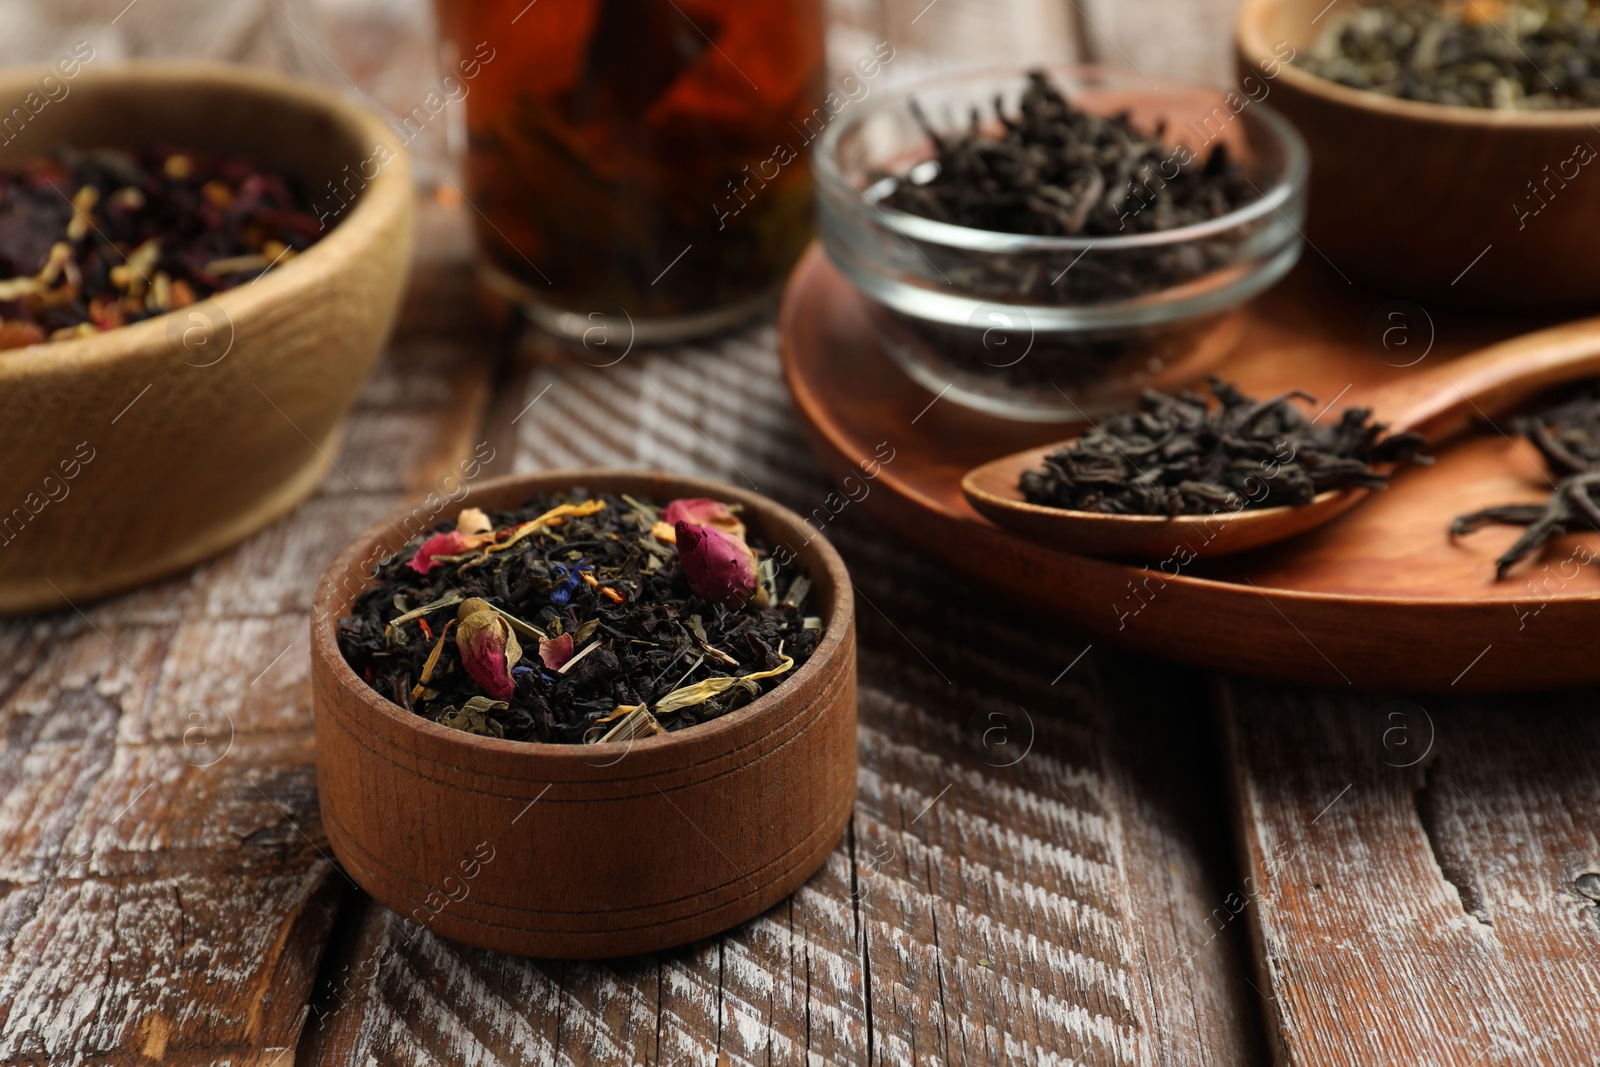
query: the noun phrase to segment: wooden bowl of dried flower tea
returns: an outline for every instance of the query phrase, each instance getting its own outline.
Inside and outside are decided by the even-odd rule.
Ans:
[[[103,66],[89,52],[51,67],[0,72],[0,100],[24,102],[0,148],[0,420],[12,442],[0,474],[0,611],[13,612],[83,602],[189,566],[239,540],[288,510],[328,475],[340,421],[393,323],[404,281],[412,231],[412,192],[405,152],[380,119],[327,93],[270,74],[232,67],[165,63]]]
[[[564,470],[502,479],[473,488],[448,516],[415,511],[373,529],[349,547],[323,576],[313,604],[312,640],[319,799],[329,841],[346,870],[379,902],[442,936],[497,950],[552,957],[604,957],[656,950],[711,935],[763,912],[793,891],[822,864],[846,828],[854,799],[856,702],[853,589],[838,553],[795,514],[756,494],[708,481],[650,471]]]
[[[1441,5],[1417,0],[1329,5],[1326,0],[1246,0],[1236,20],[1237,63],[1243,93],[1268,102],[1294,123],[1309,144],[1312,160],[1306,236],[1339,273],[1417,299],[1508,311],[1582,304],[1600,298],[1600,260],[1593,255],[1593,235],[1600,230],[1600,134],[1600,76],[1572,76],[1563,63],[1538,57],[1588,50],[1588,69],[1600,69],[1592,27],[1568,27],[1590,43],[1581,46],[1557,40],[1565,30],[1551,22],[1525,36],[1507,21],[1534,17],[1534,4]]]

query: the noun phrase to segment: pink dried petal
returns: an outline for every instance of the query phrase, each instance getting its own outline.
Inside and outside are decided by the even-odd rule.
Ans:
[[[707,599],[735,609],[742,607],[755,595],[757,588],[757,569],[754,554],[743,541],[716,527],[695,525],[680,520],[675,527],[676,544],[686,579],[692,591]]]
[[[539,656],[545,667],[551,670],[558,670],[574,655],[574,639],[570,633],[565,633],[556,638],[539,640]]]
[[[431,535],[423,542],[412,559],[406,565],[419,574],[426,574],[441,564],[435,557],[459,555],[468,550],[468,536],[455,531]]]
[[[686,522],[694,525],[716,527],[743,541],[746,531],[745,526],[724,502],[706,498],[680,498],[670,502],[662,508],[660,515],[662,521],[675,528],[680,522]]]
[[[435,557],[445,557],[463,554],[493,540],[494,534],[487,515],[478,508],[462,509],[458,516],[457,530],[433,535],[426,539],[407,565],[417,573],[426,574],[439,564]]]

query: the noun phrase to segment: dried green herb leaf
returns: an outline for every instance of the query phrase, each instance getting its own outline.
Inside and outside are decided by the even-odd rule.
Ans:
[[[780,666],[771,670],[753,673],[739,678],[724,676],[709,678],[674,691],[655,704],[654,710],[657,715],[665,715],[701,704],[710,699],[743,682],[753,682],[783,674],[793,666],[793,659],[785,656]]]
[[[586,738],[587,743],[601,743],[627,741],[646,736],[665,734],[665,730],[656,718],[646,707],[641,705],[617,710],[623,713],[608,730],[600,732],[600,724],[608,721],[611,717],[598,721]]]
[[[628,504],[643,518],[646,528],[652,526],[658,521],[660,513],[657,507],[637,499],[627,494],[621,494],[620,498]]]
[[[452,591],[443,597],[417,608],[405,612],[389,621],[388,625],[392,627],[398,626],[412,620],[426,615],[436,610],[459,605],[465,598],[458,591]]]
[[[478,696],[470,699],[460,708],[447,708],[437,721],[443,726],[481,736],[504,737],[504,730],[498,722],[488,716],[489,712],[507,709],[509,705],[503,701],[495,701],[488,697]]]
[[[489,605],[500,617],[506,621],[517,634],[535,641],[548,639],[548,635],[544,631],[490,603]]]
[[[782,604],[798,608],[803,606],[812,587],[812,580],[803,573],[795,576],[788,589],[780,601]]]

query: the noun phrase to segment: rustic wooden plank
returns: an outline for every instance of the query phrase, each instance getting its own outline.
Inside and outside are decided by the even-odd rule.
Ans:
[[[793,424],[769,325],[707,345],[631,354],[615,365],[598,368],[544,346],[501,387],[480,436],[508,454],[515,469],[628,463],[708,474],[770,494],[810,516],[847,554],[861,602],[861,789],[851,832],[820,873],[790,900],[724,936],[651,958],[570,965],[489,955],[447,943],[374,907],[329,962],[342,970],[360,957],[374,962],[375,976],[351,995],[341,991],[332,1023],[319,1025],[329,990],[318,995],[300,1052],[303,1061],[514,1063],[534,1045],[552,1063],[1067,1063],[1250,1062],[1257,1057],[1238,939],[1224,937],[1181,960],[1166,958],[1185,916],[1203,916],[1226,883],[1199,855],[1227,831],[1222,802],[1173,812],[1172,780],[1194,731],[1139,732],[1163,720],[1151,710],[1196,687],[1192,676],[1129,683],[1139,670],[1103,675],[1099,653],[1074,664],[1084,645],[1008,614],[900,551],[817,475]],[[1120,722],[1124,704],[1135,713],[1132,729]],[[1222,797],[1220,776],[1201,785]]]
[[[1147,708],[1145,690],[1102,680],[1091,660],[1067,690],[1046,685],[1076,646],[1034,633],[902,559],[853,514],[841,523],[875,614],[864,634],[861,802],[849,838],[808,885],[769,914],[720,938],[654,959],[553,965],[454,946],[350,893],[328,862],[315,811],[303,646],[304,608],[321,560],[397,505],[448,490],[455,461],[486,446],[498,456],[485,470],[618,460],[713,473],[788,500],[841,530],[788,417],[768,327],[703,350],[637,356],[609,373],[560,363],[516,377],[484,424],[492,333],[470,292],[462,217],[426,212],[411,292],[395,342],[362,395],[323,492],[282,523],[190,574],[79,612],[0,626],[0,1061],[289,1062],[334,905],[346,900],[299,1050],[306,1062],[997,1062],[1241,1062],[1252,1052],[1238,1025],[1238,958],[1222,937],[1166,975],[1150,965],[1179,920],[1218,891],[1204,861],[1207,819],[1163,808],[1153,776],[1171,771],[1171,749],[1128,738],[1119,718],[1125,701]],[[937,41],[958,29],[968,61],[980,37],[996,55],[1063,58],[1066,16],[1042,3],[1003,26],[968,0],[949,0],[925,20],[920,0],[881,19],[910,49],[902,73],[940,64]],[[254,11],[231,21],[225,51],[316,63],[272,15]],[[135,52],[177,15],[165,9],[123,21]],[[1027,726],[1028,756],[1011,764]]]
[[[346,881],[333,865],[317,817],[307,661],[306,612],[314,579],[343,543],[406,500],[426,500],[468,452],[486,395],[491,347],[470,312],[470,290],[461,277],[459,227],[435,210],[424,215],[424,241],[456,258],[421,257],[405,317],[406,333],[357,405],[323,491],[281,522],[193,572],[99,605],[0,623],[0,1062],[291,1062],[324,946]]]
[[[6,1062],[69,1061],[85,1050],[159,1062],[171,1054],[198,1062],[233,1056],[268,1059],[292,1049],[303,1002],[283,991],[308,988],[333,907],[327,864],[314,858],[296,873],[263,868],[233,872],[201,871],[153,878],[117,879],[92,878],[8,886],[0,903],[0,923],[7,945],[0,1001],[8,1006],[0,1057]],[[233,886],[218,892],[221,873],[233,874]],[[19,958],[31,961],[26,969],[11,966]]]
[[[721,969],[724,938],[717,938],[690,946],[661,960],[658,965],[659,985],[658,1034],[655,1041],[655,1063],[680,1062],[709,1063],[718,1061],[722,1034]],[[608,1056],[596,1057],[596,1062],[617,1062],[628,1059],[631,1050],[613,1045]],[[577,1062],[585,1062],[574,1054],[583,1051],[581,1047],[561,1049]],[[651,962],[644,962],[641,969],[648,971]]]
[[[814,942],[820,956],[824,934],[808,934],[803,925],[809,920],[808,899],[803,892],[722,942],[722,972],[723,1006],[720,1023],[721,1047],[747,1062],[781,1065],[804,1064],[809,1053],[820,1053],[817,1038],[808,1026],[812,1005],[807,971]]]
[[[1198,673],[1127,656],[1112,659],[1110,689],[1120,695],[1109,725],[1126,868],[1134,882],[1130,899],[1140,924],[1131,971],[1156,1022],[1151,1028],[1158,1063],[1228,1064],[1227,1049],[1247,1050],[1247,1058],[1267,1062],[1255,992],[1241,990],[1237,962],[1249,954],[1247,930],[1235,924],[1196,939],[1196,931],[1207,931],[1218,888],[1233,885],[1238,877],[1227,807],[1228,782],[1209,704],[1209,685]],[[1182,981],[1170,977],[1174,969],[1194,972]]]
[[[1399,700],[1235,682],[1224,688],[1248,880],[1235,889],[1254,937],[1271,1036],[1281,1064],[1592,1064],[1600,1041],[1600,1017],[1593,1011],[1600,975],[1600,839],[1593,813],[1600,808],[1600,732],[1591,691],[1508,698]]]
[[[659,958],[573,963],[532,960],[481,952],[437,938],[373,905],[358,918],[360,934],[353,944],[336,950],[337,965],[326,970],[300,1055],[305,1062],[348,1062],[371,1056],[382,1062],[528,1063],[703,1063],[717,1060],[719,1035],[730,1063],[767,1062],[766,1054],[748,1055],[752,1047],[773,1050],[773,1063],[799,1059],[805,1050],[804,1013],[790,1017],[801,1025],[790,1032],[769,1030],[755,998],[718,997],[723,977],[742,968],[759,987],[772,972],[762,963],[750,961],[751,949],[716,939]],[[771,915],[744,928],[753,941],[771,937]],[[375,969],[371,984],[347,979]],[[845,1062],[852,1058],[829,1054],[823,1062]]]

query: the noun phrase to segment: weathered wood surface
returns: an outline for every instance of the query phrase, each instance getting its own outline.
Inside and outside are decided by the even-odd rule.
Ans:
[[[304,609],[320,566],[368,523],[437,487],[456,459],[486,440],[500,452],[491,472],[585,461],[626,461],[715,474],[809,510],[831,505],[790,424],[767,330],[600,370],[569,364],[501,369],[465,286],[461,219],[427,213],[408,316],[360,403],[321,495],[241,547],[185,576],[100,606],[0,624],[0,1063],[708,1063],[1019,1062],[1371,1064],[1594,1063],[1599,871],[1593,695],[1503,700],[1410,703],[1224,682],[1220,737],[1205,678],[1097,649],[1007,614],[982,591],[951,586],[892,546],[849,505],[823,528],[844,547],[862,593],[862,788],[851,833],[824,869],[787,903],[724,937],[656,958],[564,965],[462,949],[374,906],[332,867],[315,812]],[[1230,1],[1077,0],[1073,18],[1109,62],[1128,61],[1154,76],[1217,79]],[[92,30],[112,53],[168,48],[175,17],[230,55],[307,52],[277,5],[237,4],[237,33],[214,35],[177,3],[110,22],[126,0],[113,0]],[[41,56],[77,30],[41,23],[0,37],[7,56]],[[881,24],[926,27],[950,1],[893,0]],[[971,45],[971,3],[951,9]],[[1227,834],[1231,790],[1238,844]]]
[[[1139,671],[1068,636],[1043,632],[901,552],[818,474],[795,431],[768,326],[708,346],[633,353],[608,367],[542,350],[505,378],[482,434],[521,471],[566,465],[633,464],[706,474],[769,494],[810,516],[847,556],[859,595],[861,708],[859,800],[850,833],[820,873],[789,901],[725,936],[662,956],[594,964],[558,964],[463,949],[377,907],[350,906],[346,934],[327,959],[301,1050],[304,1063],[998,1063],[1250,1063],[1258,1052],[1240,930],[1206,944],[1192,929],[1229,878],[1222,785],[1185,761],[1198,709],[1181,704],[1204,684],[1171,670]],[[616,349],[588,353],[591,362],[610,364]],[[892,464],[894,427],[885,427],[886,455]],[[1196,805],[1179,785],[1217,802]]]
[[[472,333],[470,290],[456,268],[463,250],[456,229],[424,228],[426,246],[402,331],[351,417],[345,444],[320,494],[250,541],[189,574],[113,601],[0,624],[0,1062],[289,1062],[302,1028],[306,1005],[345,881],[332,864],[317,818],[309,696],[306,612],[313,580],[330,557],[361,529],[434,484],[470,440],[486,396],[487,350]]]
[[[1221,919],[1252,928],[1270,1036],[1281,1064],[1594,1065],[1600,1051],[1600,833],[1600,730],[1592,691],[1515,699],[1395,699],[1234,683],[1223,688],[1246,866]]]
[[[0,791],[0,1062],[284,1062],[298,1043],[303,1062],[389,1061],[738,1062],[1239,1062],[1252,1054],[1241,939],[1224,939],[1174,963],[1187,919],[1226,884],[1213,849],[1223,817],[1159,795],[1182,746],[1123,739],[1109,708],[1130,701],[1152,709],[1171,699],[1182,676],[1151,683],[1070,639],[1040,635],[971,591],[955,589],[883,540],[820,481],[789,420],[768,326],[710,349],[642,354],[601,370],[574,361],[498,375],[488,360],[496,347],[467,292],[461,213],[426,212],[407,319],[360,403],[322,491],[286,520],[191,574],[101,605],[1,625]],[[748,480],[822,521],[850,552],[865,616],[861,800],[847,841],[796,897],[726,937],[657,959],[567,967],[460,949],[367,903],[332,865],[316,815],[303,613],[316,575],[341,545],[374,520],[429,492],[485,440],[498,450],[490,472],[576,462],[632,462]]]
[[[765,326],[716,346],[631,356],[605,369],[570,360],[498,371],[459,273],[460,217],[430,211],[409,319],[362,401],[322,493],[286,520],[188,577],[75,613],[5,623],[0,749],[0,1062],[271,1062],[297,1048],[299,1062],[606,1063],[925,1062],[1246,1063],[1263,1059],[1262,1032],[1285,1063],[1591,1062],[1597,894],[1594,732],[1576,695],[1552,712],[1535,700],[1431,707],[1441,731],[1420,808],[1412,760],[1427,738],[1414,706],[1248,685],[1227,690],[1245,866],[1235,869],[1204,679],[1102,651],[1032,624],[899,552],[818,477],[792,428]],[[502,469],[637,461],[753,485],[814,516],[845,551],[859,587],[862,621],[861,794],[850,836],[811,883],[766,916],[711,942],[647,959],[564,965],[462,949],[370,904],[331,867],[315,814],[303,610],[319,566],[369,521],[426,492],[484,440]],[[1254,934],[1262,966],[1250,976],[1245,942]]]

